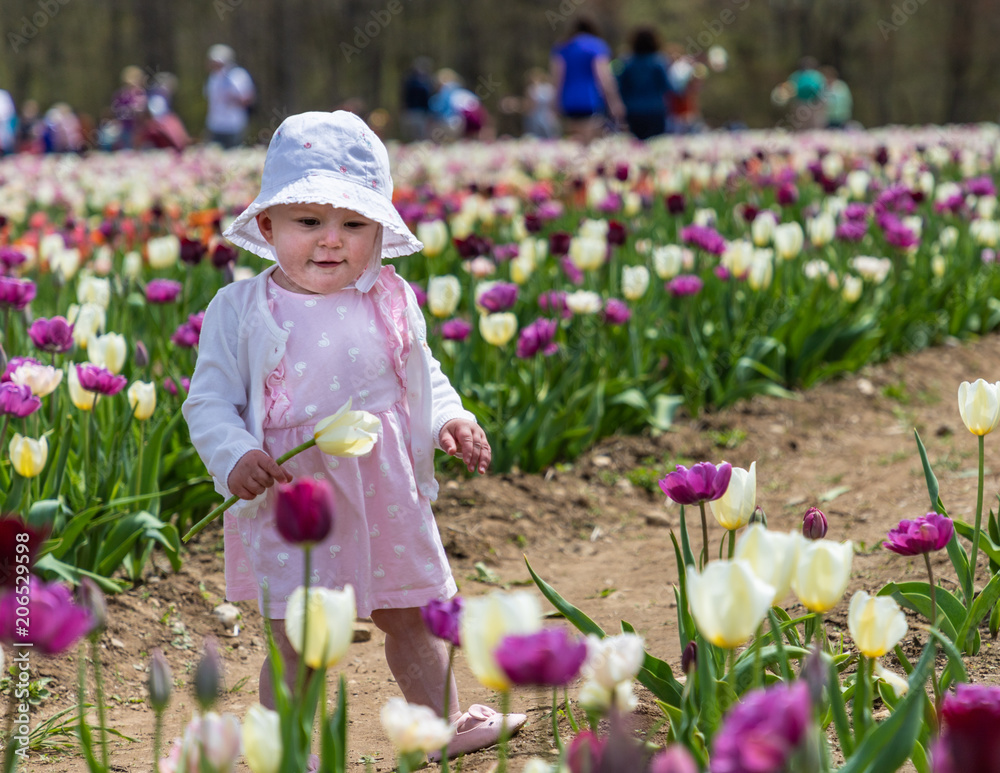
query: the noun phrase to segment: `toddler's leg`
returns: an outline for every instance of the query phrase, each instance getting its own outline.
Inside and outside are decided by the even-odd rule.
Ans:
[[[285,621],[281,619],[271,619],[271,625],[272,635],[282,658],[284,670],[284,680],[290,691],[294,693],[298,664],[298,656],[287,637],[285,630]],[[272,678],[270,656],[264,659],[259,678],[259,699],[261,704],[267,708],[275,710],[274,686]],[[307,679],[312,670],[307,668]]]
[[[448,674],[448,652],[446,643],[430,634],[423,622],[419,608],[373,610],[371,617],[376,626],[386,634],[385,649],[386,660],[406,700],[411,703],[429,706],[440,715],[444,707],[444,692],[447,678],[449,694],[449,721],[455,721],[461,716],[455,679],[453,674]]]

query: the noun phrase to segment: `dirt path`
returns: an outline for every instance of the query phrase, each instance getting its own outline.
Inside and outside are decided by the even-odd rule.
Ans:
[[[771,528],[796,529],[806,508],[816,504],[829,515],[831,538],[854,540],[858,548],[850,590],[829,620],[845,626],[846,600],[855,589],[877,590],[888,580],[922,578],[922,565],[878,548],[885,532],[900,520],[926,513],[928,501],[912,431],[918,428],[941,482],[941,496],[952,515],[970,521],[975,507],[976,444],[959,419],[956,397],[959,382],[1000,376],[1000,336],[973,343],[918,353],[818,388],[796,400],[761,399],[695,420],[681,420],[674,431],[658,438],[610,438],[574,464],[537,476],[514,474],[444,481],[436,512],[462,593],[470,596],[490,590],[489,581],[516,587],[528,581],[524,555],[541,575],[607,629],[616,630],[620,619],[631,621],[646,639],[648,649],[677,667],[679,660],[672,587],[677,573],[668,530],[677,525],[676,508],[668,508],[654,481],[677,462],[726,460],[743,467],[757,461],[758,501],[766,510]],[[246,603],[238,637],[227,637],[211,609],[223,600],[221,538],[211,534],[193,547],[180,574],[151,576],[147,584],[110,600],[110,626],[102,640],[111,725],[137,742],[115,741],[112,759],[118,771],[150,770],[153,716],[144,699],[148,653],[156,646],[166,651],[176,679],[187,683],[204,635],[218,636],[225,662],[227,688],[222,708],[241,716],[255,700],[264,639],[258,613]],[[375,770],[392,770],[392,752],[377,719],[382,704],[397,692],[382,655],[382,637],[376,630],[370,641],[354,644],[341,668],[349,684],[351,769],[364,770],[363,758],[373,759]],[[548,693],[516,694],[513,707],[529,714],[530,723],[513,743],[514,772],[528,756],[549,754]],[[51,676],[54,696],[42,705],[41,717],[72,703],[75,659],[35,660],[36,675]],[[1000,684],[1000,662],[995,645],[985,633],[982,654],[967,661],[971,679]],[[192,712],[193,700],[187,687],[178,687],[167,714],[165,738],[177,736]],[[32,759],[26,770],[76,773],[86,768],[76,756],[54,753]],[[1000,449],[996,435],[987,438],[987,504],[995,505],[1000,473]],[[497,702],[473,678],[459,657],[458,678],[463,702]],[[496,755],[482,752],[466,761],[463,771],[487,771]],[[645,693],[639,711],[640,721],[650,725],[660,714]],[[934,573],[953,581],[947,557],[939,554]],[[709,537],[716,546],[722,529],[714,528]]]

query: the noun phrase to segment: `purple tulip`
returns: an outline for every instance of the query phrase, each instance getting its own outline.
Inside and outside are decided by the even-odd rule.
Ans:
[[[457,595],[447,600],[433,599],[421,608],[421,614],[426,627],[430,633],[436,637],[449,642],[456,647],[461,647],[460,632],[460,621],[464,603],[462,597]]]
[[[902,519],[899,524],[888,532],[887,539],[882,544],[886,549],[901,555],[914,556],[943,549],[951,539],[954,529],[952,519],[932,511],[913,520]]]
[[[17,566],[25,566],[30,571],[38,551],[49,535],[49,529],[38,529],[27,524],[17,515],[2,515],[0,519],[0,596],[4,587],[13,588],[17,577]],[[27,552],[18,552],[17,546],[23,544],[27,546]]]
[[[41,405],[40,398],[34,395],[28,385],[18,385],[11,382],[0,383],[0,415],[23,418],[35,412]]]
[[[683,213],[686,207],[686,203],[683,194],[677,193],[670,193],[665,198],[665,205],[668,212],[675,215]]]
[[[567,255],[572,237],[569,233],[560,231],[550,234],[549,241],[549,251],[552,256],[557,257]]]
[[[708,462],[701,462],[688,469],[682,465],[677,465],[676,470],[667,474],[665,478],[659,481],[660,488],[673,501],[683,505],[688,505],[717,500],[726,492],[731,478],[732,468],[728,462],[721,463],[718,467]]]
[[[608,244],[619,246],[624,245],[627,239],[627,232],[624,224],[616,220],[609,220],[608,225],[607,240]]]
[[[539,307],[543,312],[552,312],[564,318],[568,318],[572,316],[572,312],[568,309],[566,302],[567,293],[554,290],[541,293],[537,299]]]
[[[508,244],[494,245],[492,253],[494,260],[498,263],[511,260],[519,255],[519,245],[516,243],[506,243]]]
[[[804,515],[803,519],[802,532],[805,537],[811,540],[815,540],[822,539],[826,535],[828,527],[828,523],[824,513],[815,507],[810,507]]]
[[[182,284],[176,281],[167,279],[154,279],[149,281],[146,287],[146,298],[149,303],[156,304],[165,304],[174,302],[180,295],[182,288]]]
[[[14,372],[23,364],[30,364],[40,366],[40,362],[34,358],[21,356],[14,356],[8,361],[2,375],[0,375],[0,383],[9,382]]]
[[[785,206],[793,204],[798,200],[799,196],[797,188],[792,183],[785,183],[780,186],[776,193],[776,200],[778,204]]]
[[[516,353],[519,358],[526,359],[533,357],[540,352],[548,357],[558,351],[558,346],[553,340],[558,327],[558,321],[545,318],[539,318],[522,329],[518,339]]]
[[[518,296],[518,288],[516,284],[500,282],[495,285],[481,295],[478,300],[479,305],[486,309],[491,313],[503,312],[512,308],[516,303]]]
[[[317,480],[310,477],[296,478],[290,484],[278,484],[275,511],[275,523],[278,531],[284,540],[292,544],[317,543],[325,539],[332,529],[334,513],[334,499],[332,485],[327,480]]]
[[[849,219],[840,223],[836,228],[835,235],[838,240],[855,242],[859,241],[867,234],[868,228],[868,223],[864,220],[855,220]]]
[[[421,285],[415,282],[409,282],[409,286],[413,291],[417,301],[418,306],[422,308],[426,305],[427,297],[426,291],[424,289]]]
[[[75,601],[78,606],[87,611],[91,620],[91,627],[87,634],[104,629],[107,623],[108,611],[105,595],[95,581],[85,576],[80,579],[80,584],[76,587]]]
[[[996,188],[993,182],[989,176],[980,176],[982,177],[973,178],[965,181],[966,188],[969,193],[978,197],[989,196],[996,196]]]
[[[440,328],[442,336],[447,340],[465,341],[468,337],[472,329],[472,325],[468,321],[458,318],[454,318],[443,323]]]
[[[603,313],[603,317],[606,323],[613,325],[621,325],[627,323],[631,316],[631,311],[626,303],[619,299],[612,298],[607,300]]]
[[[17,267],[27,261],[27,256],[23,253],[10,247],[0,247],[0,264],[6,270]]]
[[[186,264],[191,265],[195,265],[199,263],[207,252],[207,247],[200,241],[191,239],[183,236],[180,241],[180,260]]]
[[[648,773],[698,773],[698,767],[690,752],[680,744],[674,743],[654,756],[650,763]]]
[[[665,288],[673,297],[684,297],[698,294],[703,287],[703,282],[698,276],[692,275],[678,275],[665,284]]]
[[[103,395],[111,396],[121,391],[127,385],[127,378],[122,375],[118,377],[105,368],[91,364],[77,364],[76,368],[80,385],[84,390]]]
[[[560,686],[568,683],[576,677],[587,655],[587,646],[585,640],[569,635],[565,628],[548,628],[531,634],[506,636],[494,653],[497,663],[514,685]]]
[[[457,238],[453,238],[453,243],[461,258],[467,260],[490,253],[492,248],[492,244],[490,240],[476,234],[472,234],[465,239]]]
[[[18,311],[24,310],[34,298],[37,290],[35,283],[29,280],[23,280],[11,277],[0,276],[0,307],[6,306]]]
[[[73,335],[74,325],[68,322],[67,318],[60,316],[56,316],[49,319],[40,318],[35,320],[29,328],[29,336],[36,347],[44,351],[59,353],[66,353],[74,344]]]
[[[164,389],[174,396],[178,396],[178,388],[174,381],[168,378],[163,381]],[[185,393],[189,392],[190,386],[190,379],[186,377],[181,377],[181,384]]]
[[[74,604],[70,590],[64,585],[57,583],[46,583],[32,574],[29,579],[28,592],[22,595],[10,590],[0,595],[0,642],[11,644],[31,644],[34,650],[46,655],[59,654],[69,649],[92,629],[92,621],[88,612]],[[28,625],[23,624],[24,616],[17,616],[17,609],[22,606],[28,607]],[[23,599],[23,595],[27,596],[28,605],[23,605],[17,602]]]
[[[742,702],[731,709],[715,737],[709,768],[710,773],[767,773],[784,770],[789,760],[805,737],[811,717],[811,710],[808,685],[802,679],[789,684],[780,683],[768,689],[755,690],[744,694]]]
[[[575,737],[568,748],[566,761],[571,773],[594,773],[601,769],[601,763],[607,740],[599,738],[590,731],[583,731]]]
[[[695,246],[711,254],[720,255],[725,251],[726,241],[718,231],[711,227],[692,224],[681,229],[680,234],[682,240]]]
[[[560,266],[567,279],[575,285],[581,285],[584,280],[584,275],[582,270],[578,268],[571,258],[567,255],[563,255],[559,260]]]
[[[1000,773],[1000,735],[996,731],[1000,718],[1000,687],[969,684],[957,684],[954,693],[944,697],[941,713],[944,728],[933,754],[933,770],[937,773]]]
[[[867,219],[869,208],[867,204],[860,202],[852,202],[845,207],[842,214],[844,219],[854,221]]]
[[[235,247],[220,241],[214,248],[212,252],[211,259],[214,266],[220,270],[234,263],[238,257],[238,253]]]
[[[171,337],[172,343],[181,348],[191,348],[198,345],[200,337],[200,331],[198,330],[187,321],[179,326]]]

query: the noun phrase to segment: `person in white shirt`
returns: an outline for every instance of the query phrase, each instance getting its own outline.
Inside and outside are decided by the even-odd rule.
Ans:
[[[249,118],[249,110],[256,100],[256,90],[250,75],[245,69],[236,65],[234,50],[228,46],[219,44],[211,47],[207,55],[210,72],[204,91],[208,106],[206,118],[206,128],[211,141],[219,144],[226,149],[242,144]]]

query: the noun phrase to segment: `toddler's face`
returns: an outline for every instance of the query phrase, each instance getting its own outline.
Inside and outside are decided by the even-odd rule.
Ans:
[[[257,223],[266,241],[274,247],[277,254],[279,268],[274,274],[276,282],[285,289],[304,294],[330,294],[340,290],[359,278],[369,264],[372,257],[379,224],[348,209],[338,209],[328,204],[304,203],[275,205],[257,215]]]

